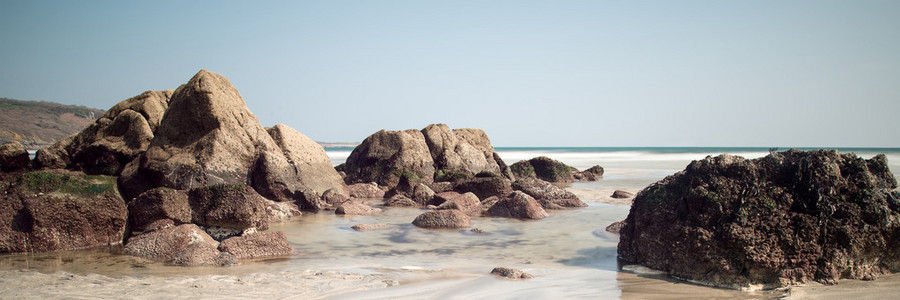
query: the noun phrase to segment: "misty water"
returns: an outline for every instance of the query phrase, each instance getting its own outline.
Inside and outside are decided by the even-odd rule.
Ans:
[[[605,231],[605,227],[626,217],[630,206],[616,203],[609,195],[617,189],[636,193],[644,187],[684,168],[690,161],[723,151],[669,151],[635,150],[621,151],[573,149],[498,149],[502,158],[508,163],[541,155],[545,155],[581,169],[600,164],[607,172],[600,181],[575,183],[565,187],[579,195],[589,207],[571,210],[549,211],[550,216],[537,222],[505,218],[473,218],[472,227],[464,230],[428,230],[415,227],[410,222],[425,209],[382,207],[380,199],[371,199],[368,203],[385,211],[371,216],[341,216],[330,212],[306,213],[291,222],[271,225],[269,230],[283,231],[297,252],[291,257],[245,262],[233,267],[175,267],[121,254],[120,248],[56,253],[0,255],[0,272],[25,269],[58,276],[87,276],[100,275],[113,278],[126,278],[151,285],[168,278],[207,277],[211,282],[224,284],[225,276],[246,280],[274,274],[293,274],[323,270],[375,276],[387,287],[362,288],[329,292],[327,286],[336,280],[320,284],[321,293],[309,297],[363,298],[613,298],[630,295],[640,297],[671,293],[673,285],[687,297],[699,293],[710,296],[770,297],[771,293],[752,294],[708,288],[675,282],[650,273],[622,272],[616,258],[617,236]],[[497,266],[521,269],[533,275],[533,279],[525,281],[506,281],[487,274]],[[349,154],[349,149],[328,150],[334,164],[343,162]],[[357,224],[389,224],[386,228],[358,232],[350,227]],[[750,158],[759,157],[769,153],[757,150],[733,153]],[[889,154],[891,168],[897,175],[898,151]],[[176,282],[170,295],[179,295]],[[875,153],[859,153],[867,159]],[[248,289],[244,296],[256,295]],[[481,229],[483,233],[472,232],[472,228]],[[16,274],[2,273],[8,278]]]

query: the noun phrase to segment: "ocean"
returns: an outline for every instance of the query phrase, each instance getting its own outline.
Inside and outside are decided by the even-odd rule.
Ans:
[[[681,170],[693,160],[723,153],[752,158],[768,155],[769,148],[499,148],[495,149],[507,164],[539,156],[546,156],[580,169],[601,165],[605,170],[603,177],[596,182],[577,182],[564,186],[588,204],[587,208],[549,212],[551,217],[536,222],[502,218],[473,218],[473,227],[485,231],[481,234],[465,230],[424,230],[409,224],[423,209],[385,207],[383,212],[372,216],[341,216],[326,212],[305,214],[293,222],[272,225],[270,230],[284,231],[297,252],[293,257],[249,262],[227,268],[188,268],[168,266],[120,254],[117,250],[97,250],[27,255],[0,255],[0,299],[12,296],[69,296],[73,298],[112,295],[124,285],[137,297],[164,298],[191,295],[233,298],[272,296],[279,298],[388,299],[527,299],[706,298],[768,298],[785,296],[785,291],[744,292],[709,288],[672,280],[648,270],[630,267],[628,272],[621,271],[616,252],[619,237],[605,231],[605,227],[626,217],[630,206],[628,202],[610,198],[612,191],[623,190],[635,193],[652,183]],[[853,152],[865,158],[884,152],[895,175],[900,173],[900,149],[839,148],[840,153]],[[506,281],[487,274],[498,266],[517,268],[532,274],[535,278],[525,281]],[[327,148],[326,152],[334,165],[344,162],[353,148]],[[350,229],[354,224],[389,224],[387,229],[360,232]]]

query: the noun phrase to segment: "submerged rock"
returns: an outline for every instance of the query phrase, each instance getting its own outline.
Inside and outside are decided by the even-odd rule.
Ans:
[[[612,198],[621,199],[630,198],[634,197],[634,193],[633,195],[632,193],[620,190],[615,190],[611,196]]]
[[[496,267],[489,273],[503,278],[514,280],[523,280],[532,279],[533,276],[521,270],[503,267]]]
[[[831,284],[842,278],[873,279],[885,272],[900,272],[900,193],[896,192],[897,182],[889,169],[884,154],[865,161],[853,154],[841,154],[831,150],[804,151],[793,150],[751,160],[729,155],[722,155],[692,162],[687,168],[644,189],[636,196],[621,235],[618,251],[620,259],[667,272],[676,277],[722,287],[740,288],[755,285],[771,287],[815,281]]]

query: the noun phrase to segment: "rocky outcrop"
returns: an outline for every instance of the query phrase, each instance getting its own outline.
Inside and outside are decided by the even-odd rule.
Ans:
[[[432,124],[421,130],[388,131],[382,130],[370,136],[354,149],[342,168],[347,175],[346,181],[350,183],[369,182],[376,182],[380,185],[392,188],[399,184],[402,177],[412,179],[411,181],[429,184],[434,181],[445,181],[473,177],[480,172],[490,172],[512,178],[510,170],[496,153],[484,131],[477,129],[460,129],[450,130],[448,126],[443,124]]]
[[[143,231],[147,229],[147,226],[157,221],[165,219],[171,220],[173,224],[177,225],[191,223],[192,219],[192,212],[186,192],[167,188],[155,188],[143,193],[132,200],[128,202],[129,213],[133,228],[132,229],[136,231]]]
[[[621,234],[618,252],[620,259],[668,272],[676,277],[723,287],[746,287],[754,284],[772,287],[814,281],[831,284],[841,278],[872,279],[884,273],[900,271],[900,193],[891,190],[897,188],[896,180],[888,168],[886,156],[882,155],[866,160],[851,154],[841,154],[830,150],[804,151],[792,150],[752,160],[728,155],[722,155],[692,162],[685,170],[668,177],[646,188],[637,194]]]
[[[13,252],[38,252],[85,249],[101,246],[118,245],[122,243],[125,235],[127,216],[126,204],[114,189],[114,178],[104,177],[89,178],[80,173],[59,170],[57,171],[42,171],[12,174],[3,173],[3,184],[7,187],[0,199],[0,253]]]
[[[6,172],[24,169],[28,168],[30,163],[30,156],[22,144],[18,142],[14,141],[0,145],[0,171]]]
[[[499,176],[486,176],[460,180],[454,183],[454,190],[461,193],[466,193],[470,192],[483,199],[493,196],[501,196],[506,195],[513,191],[510,180]]]
[[[572,193],[543,180],[527,177],[521,177],[511,184],[513,189],[524,192],[538,201],[544,209],[560,209],[584,207],[588,205],[579,199]]]
[[[429,229],[457,229],[466,228],[471,226],[471,219],[468,215],[461,211],[456,209],[448,209],[444,210],[438,210],[428,211],[416,217],[412,224],[418,227]]]
[[[219,244],[217,249],[224,253],[229,253],[238,259],[250,259],[268,257],[289,256],[293,254],[294,250],[287,240],[286,235],[282,232],[256,232],[226,239]]]
[[[517,162],[510,166],[512,173],[518,178],[535,178],[550,182],[557,182],[564,183],[578,181],[595,181],[602,177],[604,171],[602,167],[596,166],[590,168],[584,171],[580,171],[575,168],[545,156],[541,156],[527,160]]]
[[[549,215],[534,198],[520,191],[516,191],[501,199],[487,209],[487,214],[496,217],[505,217],[536,220],[543,219]]]
[[[187,266],[201,266],[205,265],[220,266],[235,264],[237,259],[231,253],[218,251],[219,243],[202,229],[192,223],[177,226],[161,228],[157,230],[144,233],[130,238],[124,249],[125,253],[132,255],[161,261],[176,265]]]

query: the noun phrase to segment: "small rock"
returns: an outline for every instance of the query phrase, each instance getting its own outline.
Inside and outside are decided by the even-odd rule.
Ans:
[[[611,196],[613,198],[619,199],[630,198],[634,197],[634,193],[633,195],[632,193],[620,190],[616,190]]]
[[[615,222],[609,225],[605,228],[606,231],[615,234],[619,235],[621,230],[625,225],[625,219],[621,221]]]
[[[414,225],[418,227],[430,229],[454,229],[465,228],[471,226],[471,218],[463,212],[457,209],[448,209],[444,210],[437,210],[425,212],[417,217],[412,223]]]
[[[533,278],[533,276],[520,270],[510,268],[500,267],[496,267],[489,273],[501,277],[513,280],[525,280]]]

